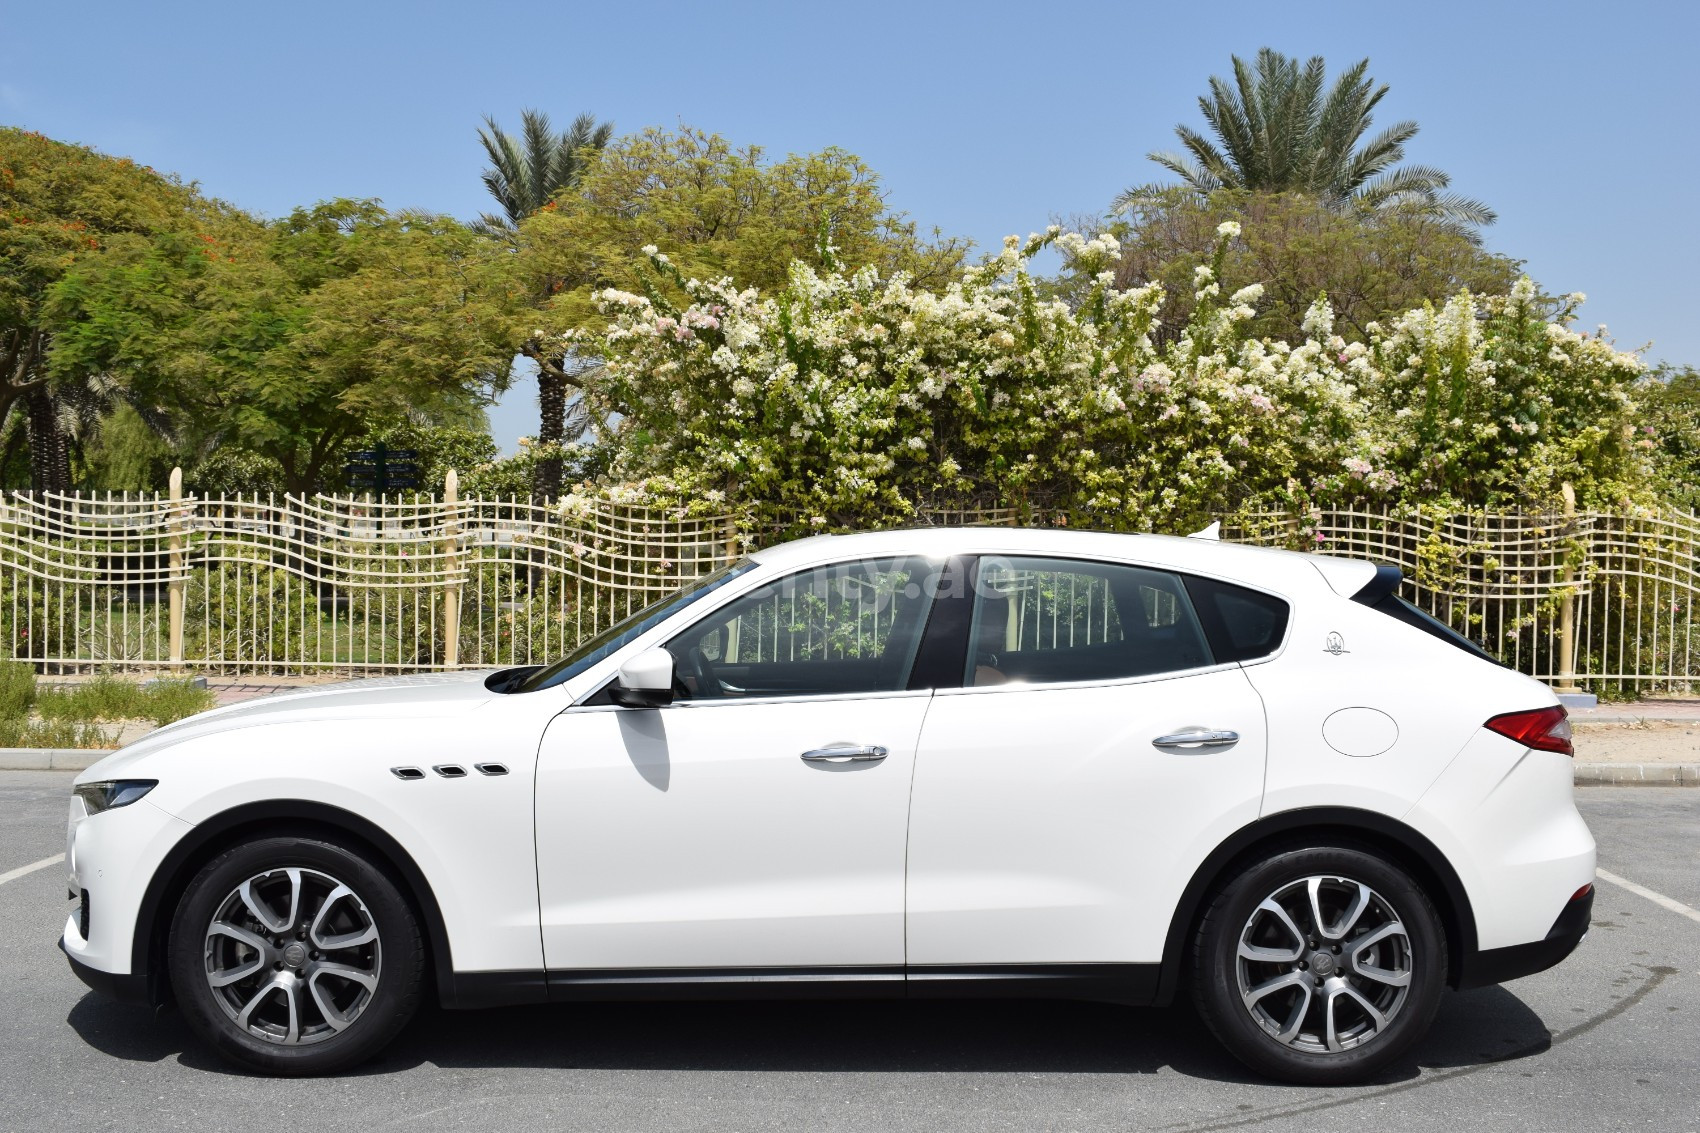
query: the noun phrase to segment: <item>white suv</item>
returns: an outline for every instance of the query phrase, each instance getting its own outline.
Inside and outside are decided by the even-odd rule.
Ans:
[[[1374,564],[1185,539],[1053,531],[954,529],[823,537],[763,550],[616,624],[552,667],[366,681],[225,708],[169,726],[99,763],[76,780],[67,857],[75,903],[61,946],[90,986],[147,1002],[173,996],[195,1028],[228,1057],[273,1073],[315,1073],[345,1067],[383,1048],[428,993],[450,1007],[630,997],[1040,995],[1159,1005],[1187,989],[1216,1036],[1253,1068],[1290,1081],[1337,1082],[1365,1076],[1407,1051],[1429,1026],[1444,988],[1498,982],[1558,963],[1588,928],[1595,844],[1574,807],[1566,714],[1546,687],[1501,666],[1397,597],[1398,571]]]

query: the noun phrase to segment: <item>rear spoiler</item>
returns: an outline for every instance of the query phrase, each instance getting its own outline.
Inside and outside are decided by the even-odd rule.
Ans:
[[[1487,652],[1478,644],[1416,606],[1401,599],[1397,592],[1403,581],[1402,571],[1397,566],[1377,563],[1372,578],[1352,595],[1351,601],[1363,604],[1433,636],[1470,654],[1498,665],[1504,664]]]
[[[1352,595],[1352,601],[1371,606],[1375,606],[1378,602],[1389,595],[1396,595],[1403,580],[1403,574],[1399,567],[1390,564],[1376,563],[1373,578]]]

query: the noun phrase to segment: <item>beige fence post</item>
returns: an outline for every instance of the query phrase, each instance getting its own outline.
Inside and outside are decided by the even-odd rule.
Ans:
[[[168,521],[169,580],[168,584],[169,620],[169,662],[174,668],[184,665],[184,636],[186,581],[184,561],[183,519],[181,506],[182,496],[182,469],[175,466],[170,475],[168,496],[170,503]]]
[[[447,576],[444,584],[443,601],[444,634],[443,667],[450,670],[458,667],[460,616],[461,581],[457,577],[459,560],[458,474],[451,468],[445,475],[443,501],[446,508],[444,569]]]
[[[1571,483],[1565,482],[1561,485],[1567,538],[1561,584],[1559,680],[1556,691],[1562,693],[1580,693],[1575,678],[1576,645],[1575,636],[1575,584],[1576,572],[1569,541],[1573,533],[1576,518],[1575,493]]]

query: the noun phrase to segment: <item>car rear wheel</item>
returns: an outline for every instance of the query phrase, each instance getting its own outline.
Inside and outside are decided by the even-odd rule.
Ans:
[[[1406,1052],[1430,1028],[1447,975],[1445,933],[1432,903],[1407,873],[1375,852],[1342,846],[1283,850],[1258,861],[1227,885],[1206,910],[1195,944],[1193,992],[1200,1015],[1228,1050],[1253,1069],[1282,1080],[1312,1084],[1346,1083],[1370,1076]]]
[[[342,1069],[371,1057],[394,1037],[418,1008],[425,952],[417,921],[402,894],[388,876],[354,851],[310,837],[271,837],[231,849],[207,863],[191,881],[178,905],[171,930],[169,964],[177,999],[192,1027],[223,1055],[250,1068],[285,1075],[319,1074]]]

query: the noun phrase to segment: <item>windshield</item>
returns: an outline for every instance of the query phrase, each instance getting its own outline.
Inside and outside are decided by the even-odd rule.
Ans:
[[[528,676],[514,688],[515,692],[529,692],[555,686],[578,675],[623,647],[679,610],[699,600],[756,565],[751,559],[744,558],[692,581],[682,588],[654,602],[585,641],[566,657]]]

